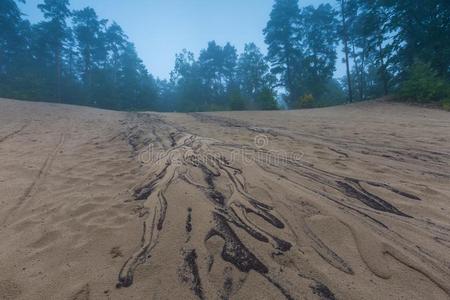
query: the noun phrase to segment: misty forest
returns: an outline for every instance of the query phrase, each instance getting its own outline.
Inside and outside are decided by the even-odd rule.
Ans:
[[[242,53],[238,52],[231,42],[221,45],[213,41],[205,42],[205,48],[197,55],[186,49],[176,55],[170,79],[156,79],[141,61],[133,44],[118,24],[98,16],[92,8],[87,7],[81,10],[71,10],[69,0],[42,0],[38,7],[46,19],[36,24],[31,24],[20,10],[17,3],[25,0],[1,0],[0,6],[0,97],[81,105],[118,110],[143,110],[187,112],[221,110],[272,110],[282,108],[302,108],[327,106],[376,98],[389,95],[408,101],[438,103],[450,108],[450,2],[446,0],[339,0],[332,4],[302,7],[298,0],[275,0],[265,28],[261,28],[267,47],[267,52],[249,41]],[[334,78],[337,63],[346,64],[346,75],[342,78]]]

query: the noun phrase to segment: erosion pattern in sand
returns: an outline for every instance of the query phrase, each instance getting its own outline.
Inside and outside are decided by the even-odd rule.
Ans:
[[[189,114],[122,113],[75,107],[0,100],[0,299],[395,299],[448,299],[450,295],[450,116],[447,112],[380,102],[308,111]]]

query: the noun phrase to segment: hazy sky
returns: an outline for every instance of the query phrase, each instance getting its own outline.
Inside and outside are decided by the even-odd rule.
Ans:
[[[273,4],[273,0],[125,0],[71,0],[71,9],[79,9],[89,6],[95,9],[99,17],[114,21],[121,25],[131,41],[135,43],[138,53],[152,74],[161,78],[167,78],[174,65],[175,54],[185,48],[193,52],[197,55],[201,49],[206,47],[208,41],[215,40],[220,44],[224,44],[229,41],[241,52],[246,42],[254,42],[265,52],[266,48],[262,31],[266,24]],[[43,0],[26,0],[26,4],[21,6],[22,10],[33,23],[42,19],[42,15],[36,6]],[[320,0],[300,0],[300,6],[315,5],[328,1]],[[338,63],[336,76],[343,76],[342,64]]]

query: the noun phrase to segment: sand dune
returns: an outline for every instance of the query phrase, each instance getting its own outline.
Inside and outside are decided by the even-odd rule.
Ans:
[[[450,114],[443,111],[379,102],[305,111],[177,114],[124,113],[52,104],[22,102],[0,99],[0,299],[450,299]]]

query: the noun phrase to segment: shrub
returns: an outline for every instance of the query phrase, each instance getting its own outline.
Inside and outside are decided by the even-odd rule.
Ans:
[[[301,97],[300,96],[299,105],[302,108],[310,108],[314,106],[314,102],[315,100],[313,95],[311,94],[306,94]]]
[[[400,91],[400,96],[408,100],[424,103],[438,101],[445,97],[448,89],[444,80],[438,77],[437,72],[432,69],[430,65],[420,62],[418,62],[412,65],[407,73],[407,79],[401,84]]]
[[[231,110],[236,111],[240,111],[245,110],[245,100],[242,96],[239,90],[236,89],[232,91],[229,97],[230,107]]]
[[[450,98],[447,98],[442,101],[442,106],[444,110],[450,111]]]
[[[267,88],[265,88],[257,95],[256,100],[257,107],[262,110],[277,110],[278,108],[277,100],[276,99],[274,93],[271,89]]]

